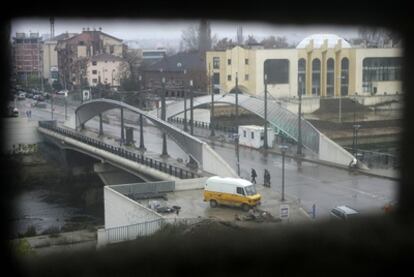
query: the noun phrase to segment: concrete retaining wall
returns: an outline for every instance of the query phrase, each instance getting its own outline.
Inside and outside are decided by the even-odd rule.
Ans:
[[[7,118],[2,120],[3,134],[4,136],[2,148],[3,153],[9,152],[13,150],[13,144],[16,148],[19,144],[25,145],[29,145],[36,144],[42,141],[42,139],[39,135],[37,131],[37,121],[30,121],[26,118]]]
[[[162,216],[151,209],[147,208],[122,194],[118,192],[110,187],[106,186],[104,189],[104,202],[105,224],[105,229],[117,227],[130,225],[139,223],[146,222],[162,218]]]
[[[348,166],[350,162],[354,159],[353,155],[344,149],[328,138],[328,137],[321,133],[320,135],[319,146],[319,159],[324,161],[331,162],[337,164]]]

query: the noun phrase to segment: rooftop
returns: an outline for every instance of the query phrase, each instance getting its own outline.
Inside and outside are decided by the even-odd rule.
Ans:
[[[344,39],[334,34],[314,34],[305,38],[298,44],[296,48],[306,48],[311,41],[312,39],[313,41],[313,47],[316,48],[320,48],[323,44],[325,40],[327,40],[328,48],[334,48],[338,42],[339,41],[341,41],[342,47],[343,48],[351,48],[351,45]]]

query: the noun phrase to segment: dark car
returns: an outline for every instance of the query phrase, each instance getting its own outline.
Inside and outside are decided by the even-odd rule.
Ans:
[[[331,210],[330,214],[332,218],[340,219],[345,220],[359,216],[360,213],[354,209],[344,205],[343,206],[339,206]]]

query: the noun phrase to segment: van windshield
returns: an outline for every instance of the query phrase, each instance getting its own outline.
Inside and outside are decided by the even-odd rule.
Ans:
[[[253,185],[245,187],[246,195],[255,195],[257,193],[255,187]]]

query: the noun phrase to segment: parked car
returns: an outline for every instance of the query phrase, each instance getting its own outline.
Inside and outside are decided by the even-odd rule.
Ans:
[[[36,99],[38,102],[42,102],[45,101],[45,97],[42,95],[37,95]]]
[[[360,213],[354,209],[349,207],[345,205],[341,206],[339,206],[331,210],[330,214],[332,218],[345,220],[356,217],[360,215]]]

